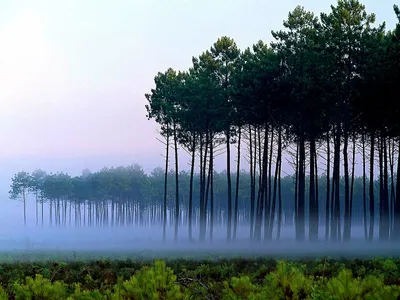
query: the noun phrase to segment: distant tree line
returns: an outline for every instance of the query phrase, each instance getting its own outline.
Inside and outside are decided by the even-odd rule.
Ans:
[[[319,17],[299,6],[289,13],[287,20],[283,22],[284,30],[271,32],[274,39],[270,46],[261,41],[243,51],[239,50],[233,39],[225,36],[218,39],[211,48],[192,60],[192,65],[187,71],[176,71],[171,68],[156,75],[154,88],[146,95],[148,118],[157,121],[166,146],[163,217],[166,222],[169,158],[174,156],[175,184],[175,239],[178,234],[179,208],[186,199],[179,192],[182,184],[179,180],[178,149],[183,149],[191,154],[191,165],[188,201],[188,227],[193,223],[193,169],[199,170],[200,191],[199,195],[200,241],[205,239],[207,226],[212,228],[216,212],[214,166],[215,155],[220,151],[226,152],[226,215],[227,241],[234,239],[237,226],[240,177],[242,157],[246,157],[250,171],[249,208],[250,238],[257,240],[271,240],[275,218],[280,225],[283,214],[282,179],[282,158],[288,155],[292,158],[295,177],[293,197],[285,200],[293,203],[296,240],[318,240],[321,203],[324,208],[325,239],[335,241],[350,239],[354,211],[356,157],[361,155],[364,233],[367,239],[373,240],[375,224],[379,222],[379,240],[400,239],[400,178],[394,177],[399,171],[400,104],[397,85],[400,81],[400,10],[394,5],[394,11],[399,21],[394,30],[387,31],[384,24],[374,26],[375,15],[367,13],[363,4],[356,0],[340,0],[326,13],[321,13]],[[231,144],[236,144],[238,151],[235,164],[232,164]],[[326,188],[321,194],[320,184],[325,184]],[[378,187],[373,183],[378,176]],[[211,222],[206,224],[209,213]],[[322,169],[324,179],[319,175]]]
[[[231,37],[221,37],[206,51],[192,59],[192,66],[186,71],[168,70],[155,76],[155,86],[147,95],[147,117],[158,122],[165,149],[165,166],[157,171],[158,186],[141,190],[139,186],[121,191],[125,181],[116,176],[113,194],[105,197],[108,186],[103,181],[94,181],[92,191],[103,191],[100,195],[88,194],[75,206],[77,195],[67,196],[68,186],[47,188],[55,194],[44,196],[37,190],[32,190],[39,199],[49,199],[52,220],[58,225],[65,221],[69,209],[86,210],[89,224],[99,224],[106,220],[112,223],[133,220],[142,213],[163,224],[163,236],[165,240],[168,223],[173,224],[175,240],[182,222],[188,225],[189,238],[193,239],[193,224],[199,227],[199,240],[204,241],[208,232],[211,241],[214,225],[219,221],[227,228],[227,241],[235,239],[239,222],[249,224],[249,237],[254,240],[272,240],[275,226],[278,238],[283,220],[291,220],[292,213],[296,240],[317,241],[320,229],[318,225],[323,224],[325,240],[350,241],[352,224],[361,216],[365,238],[371,240],[378,235],[380,240],[400,240],[400,177],[395,176],[400,172],[400,104],[397,87],[400,80],[400,9],[393,6],[398,22],[394,30],[387,31],[384,24],[374,26],[375,15],[367,13],[363,4],[356,0],[340,0],[326,13],[322,13],[319,17],[299,6],[290,12],[282,31],[271,31],[275,41],[268,45],[261,41],[241,52]],[[182,150],[190,154],[190,171],[183,176],[178,161]],[[226,155],[226,171],[221,174],[214,171],[215,157],[222,153]],[[282,165],[287,158],[295,171],[292,177],[282,177]],[[71,181],[61,179],[68,175],[49,175],[55,183],[76,181],[78,185],[83,184],[81,176]],[[355,177],[356,162],[362,167],[362,177]],[[148,178],[140,171],[136,171],[138,178]],[[112,169],[92,176],[100,176],[116,170]],[[237,148],[237,156],[232,157],[232,146]],[[16,193],[26,199],[26,191]],[[249,172],[241,173],[244,163]]]
[[[98,172],[93,173],[86,169],[81,176],[73,176],[63,173],[50,174],[42,170],[37,170],[31,173],[19,172],[12,179],[10,194],[12,199],[21,200],[26,205],[27,201],[35,200],[36,213],[35,218],[37,226],[71,227],[116,226],[159,226],[163,224],[163,209],[162,205],[164,181],[164,169],[156,168],[148,176],[138,164],[126,167],[104,168]],[[295,175],[289,175],[281,178],[282,216],[277,213],[273,222],[276,231],[282,226],[291,227],[294,223],[295,210],[293,201],[295,190]],[[214,223],[216,227],[225,227],[227,223],[227,192],[226,171],[220,172],[214,171],[214,190],[215,208]],[[235,226],[249,227],[251,210],[250,200],[251,182],[250,172],[241,170],[240,177],[237,213],[238,220]],[[187,227],[189,185],[190,173],[182,170],[179,174],[180,188],[179,192],[183,200],[179,209],[179,221],[180,227]],[[363,177],[355,177],[354,187],[353,220],[359,226],[363,224]],[[167,226],[174,226],[175,205],[175,173],[171,169],[168,173],[169,182],[167,188]],[[200,174],[196,173],[193,177],[193,226],[198,227],[200,223]],[[324,224],[325,210],[323,197],[319,197],[319,222]],[[326,190],[326,176],[320,176],[319,193],[323,194]],[[209,209],[207,209],[207,223],[211,224]],[[26,225],[27,212],[24,208],[24,221]],[[236,174],[234,174],[232,184],[236,186]],[[379,181],[375,179],[374,186],[379,187]],[[340,185],[344,187],[344,181],[342,177]],[[376,197],[379,197],[378,189],[375,189]],[[307,175],[306,183],[311,179]],[[307,188],[306,195],[310,194]],[[393,222],[393,210],[391,219]]]

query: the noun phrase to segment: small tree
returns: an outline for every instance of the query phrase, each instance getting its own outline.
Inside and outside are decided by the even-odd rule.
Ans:
[[[31,185],[31,177],[29,173],[23,171],[18,173],[12,178],[12,181],[11,188],[9,192],[10,196],[11,199],[16,200],[22,200],[23,204],[23,206],[24,226],[26,226],[26,208],[27,194],[29,189]]]

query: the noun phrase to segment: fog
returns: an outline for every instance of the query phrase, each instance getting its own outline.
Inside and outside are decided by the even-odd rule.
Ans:
[[[213,234],[213,241],[209,242],[209,227],[207,226],[206,243],[189,242],[188,235],[188,228],[184,226],[179,227],[178,241],[174,242],[174,227],[167,227],[167,242],[162,242],[162,226],[143,227],[139,226],[111,227],[77,227],[66,225],[66,227],[50,227],[48,223],[49,213],[47,208],[44,213],[45,224],[42,228],[40,222],[36,226],[35,211],[35,200],[31,194],[27,200],[27,226],[23,226],[23,209],[21,201],[10,200],[7,193],[11,175],[2,173],[0,195],[3,200],[0,212],[0,253],[25,253],[31,255],[45,252],[52,253],[63,253],[70,256],[82,253],[92,253],[94,257],[107,257],[111,258],[144,256],[149,257],[222,257],[238,256],[245,257],[266,256],[277,257],[318,257],[322,256],[341,257],[397,256],[400,250],[400,244],[379,242],[377,236],[373,242],[364,241],[364,230],[362,226],[352,226],[352,239],[350,243],[324,241],[325,227],[320,223],[319,232],[319,241],[315,243],[295,241],[295,226],[282,226],[280,240],[276,240],[276,225],[273,234],[273,240],[257,242],[249,240],[250,227],[244,226],[238,227],[236,240],[229,243],[226,242],[226,227],[214,227]],[[193,236],[196,241],[199,235],[199,228],[193,226]],[[70,166],[68,171],[80,173],[79,169]],[[47,160],[47,166],[52,170],[52,161]],[[96,161],[92,159],[92,167],[96,167]],[[379,228],[375,227],[374,233],[378,233]],[[122,159],[114,161],[124,163]],[[66,165],[69,160],[61,163]]]
[[[283,227],[280,240],[256,242],[248,240],[249,228],[238,228],[237,239],[231,243],[226,243],[226,228],[215,228],[213,242],[198,243],[188,241],[187,228],[181,227],[177,243],[173,239],[173,229],[168,227],[166,243],[162,242],[162,227],[144,228],[137,227],[125,228],[116,227],[112,228],[41,228],[17,226],[0,228],[0,253],[14,253],[32,255],[45,253],[75,256],[81,253],[91,253],[93,259],[102,257],[111,258],[127,257],[134,258],[139,256],[148,258],[155,257],[196,257],[200,258],[215,257],[230,257],[234,256],[247,257],[272,257],[276,258],[317,257],[327,256],[332,257],[355,257],[359,258],[375,256],[397,256],[400,250],[400,244],[396,243],[367,242],[363,238],[363,228],[355,227],[352,231],[352,241],[347,243],[325,242],[322,236],[319,242],[313,243],[295,241],[293,229]],[[198,229],[194,227],[194,236],[198,235]],[[324,228],[320,227],[320,232],[324,233]]]

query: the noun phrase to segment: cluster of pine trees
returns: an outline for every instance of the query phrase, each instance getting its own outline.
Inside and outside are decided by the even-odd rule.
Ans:
[[[150,174],[146,174],[138,164],[125,167],[104,168],[97,172],[92,172],[86,169],[80,176],[73,176],[63,173],[48,173],[42,170],[37,170],[31,173],[19,172],[13,176],[10,193],[11,199],[20,200],[24,203],[24,221],[26,226],[29,210],[26,209],[27,204],[33,200],[36,208],[36,216],[30,216],[36,218],[36,226],[71,227],[118,227],[122,226],[133,227],[158,227],[163,225],[163,208],[162,204],[164,181],[164,171],[161,167],[154,169]],[[281,184],[281,215],[277,214],[271,228],[279,240],[282,226],[292,232],[295,212],[293,200],[295,196],[295,175],[287,175],[280,178]],[[232,183],[236,187],[236,178],[240,178],[238,193],[238,205],[234,207],[233,237],[231,238],[236,239],[237,228],[250,228],[250,221],[251,209],[250,205],[251,179],[250,172],[241,170],[238,177],[234,172]],[[208,224],[214,224],[216,228],[225,228],[227,224],[227,190],[226,171],[220,172],[214,171],[213,177],[215,214],[213,223],[211,223],[209,211],[207,213],[207,220]],[[188,233],[188,204],[190,172],[182,170],[179,174],[180,189],[179,193],[182,199],[179,209],[180,234]],[[353,224],[360,228],[363,223],[363,178],[358,176],[354,180]],[[167,227],[174,227],[175,191],[175,172],[171,169],[168,173],[167,200],[167,217],[166,221]],[[193,220],[192,224],[194,228],[199,228],[200,196],[200,174],[195,172],[193,180],[192,200]],[[319,223],[324,224],[330,219],[325,219],[324,197],[319,197]],[[322,175],[318,178],[319,183],[318,188],[321,195],[326,191],[326,176]],[[209,235],[211,239],[215,228],[210,227]],[[344,181],[341,177],[340,188],[344,189]],[[379,190],[375,188],[375,197],[379,197]],[[374,186],[379,187],[379,181],[375,179]],[[307,176],[306,180],[307,186],[311,177]],[[393,215],[391,214],[391,226],[393,226]],[[308,196],[308,188],[305,195]],[[306,210],[306,220],[308,215]]]
[[[385,24],[375,25],[375,15],[367,13],[363,4],[356,0],[340,0],[328,12],[317,16],[299,6],[289,13],[283,31],[271,31],[275,41],[268,45],[260,41],[251,48],[240,51],[232,38],[222,36],[206,51],[192,59],[192,66],[187,71],[176,71],[171,68],[155,76],[155,87],[146,95],[148,118],[157,121],[166,147],[164,171],[157,169],[157,175],[146,175],[136,167],[110,169],[66,180],[64,173],[43,176],[52,183],[46,188],[31,188],[40,203],[49,201],[51,220],[60,225],[76,210],[75,220],[80,224],[83,215],[85,224],[122,224],[139,222],[142,214],[154,222],[162,222],[164,240],[168,224],[174,226],[174,239],[178,238],[179,225],[188,224],[189,238],[193,239],[193,226],[199,227],[199,240],[204,242],[209,228],[211,240],[215,221],[227,227],[227,241],[234,239],[239,222],[250,226],[250,238],[256,240],[271,240],[276,227],[279,238],[281,223],[293,221],[296,239],[316,241],[319,235],[319,226],[323,221],[325,239],[349,241],[354,220],[362,220],[365,238],[371,240],[378,235],[373,230],[378,225],[380,240],[400,239],[400,183],[399,136],[400,104],[396,86],[400,81],[400,9],[394,5],[394,11],[399,21],[394,30],[386,31]],[[28,183],[20,178],[35,178],[34,174],[19,173],[13,178],[12,195],[25,199]],[[190,154],[190,172],[180,172],[178,157],[183,150]],[[214,171],[215,157],[223,152],[226,158],[226,171],[219,173]],[[283,163],[290,163],[295,171],[292,176],[282,177]],[[362,170],[362,177],[355,177],[356,158]],[[81,185],[87,186],[77,193],[71,187]],[[128,185],[125,178],[135,178]],[[232,146],[238,150],[232,155]],[[126,172],[135,174],[121,176]]]
[[[195,166],[199,165],[200,183],[200,241],[205,239],[208,213],[212,222],[215,214],[214,187],[214,157],[219,150],[226,151],[227,211],[227,240],[231,240],[233,231],[232,223],[237,221],[238,185],[232,185],[232,168],[236,169],[236,183],[240,182],[239,175],[243,156],[248,159],[250,174],[250,213],[251,239],[270,239],[276,214],[282,217],[282,164],[285,157],[290,156],[295,170],[294,199],[284,199],[294,203],[296,240],[305,240],[307,224],[309,241],[317,241],[320,209],[318,199],[325,198],[326,238],[334,241],[350,239],[354,201],[354,185],[356,157],[361,156],[363,187],[363,216],[367,238],[373,239],[375,222],[379,221],[379,239],[400,239],[400,179],[394,175],[400,170],[399,158],[399,129],[400,105],[397,86],[400,81],[400,12],[398,6],[393,7],[399,22],[394,30],[386,31],[385,24],[375,25],[375,15],[367,13],[363,4],[356,0],[340,0],[326,13],[322,13],[319,17],[301,7],[295,8],[284,22],[284,31],[271,31],[275,41],[268,45],[260,41],[251,48],[240,51],[232,38],[222,37],[198,57],[192,57],[192,67],[185,71],[176,71],[171,68],[155,77],[155,87],[146,95],[148,116],[161,125],[160,133],[166,140],[166,174],[169,167],[170,147],[175,158],[175,175],[179,174],[178,149],[182,148],[191,154],[191,178],[189,182],[188,221],[191,227],[193,206],[193,177]],[[175,180],[175,237],[178,235],[179,209],[181,198],[178,176]],[[326,188],[322,195],[319,191],[319,174],[322,169],[325,176]],[[235,166],[231,166],[231,146],[235,143],[238,150]],[[375,220],[375,202],[379,210],[379,219]],[[374,178],[380,178],[378,187],[374,186]],[[393,227],[390,220],[391,211],[394,216]],[[374,196],[376,187],[379,191],[379,197]],[[166,207],[166,191],[162,207]],[[308,218],[306,218],[306,205],[308,201]],[[169,180],[165,176],[165,190]],[[340,184],[342,177],[344,186]]]

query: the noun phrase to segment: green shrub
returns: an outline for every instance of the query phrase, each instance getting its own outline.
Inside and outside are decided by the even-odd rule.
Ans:
[[[67,298],[67,293],[65,284],[59,281],[52,283],[41,275],[37,274],[34,279],[31,277],[27,277],[24,284],[14,284],[15,299],[22,299],[20,300],[29,299],[33,299],[52,300],[63,299]]]
[[[307,299],[311,293],[314,279],[311,277],[305,276],[302,271],[299,270],[299,268],[289,263],[283,261],[278,262],[276,271],[272,272],[268,275],[266,277],[261,294],[262,299]]]
[[[2,289],[4,288],[0,286],[0,300],[6,300],[8,299],[8,295],[4,289]]]
[[[242,276],[238,278],[233,277],[230,284],[225,281],[224,284],[223,295],[222,299],[227,300],[232,300],[247,299],[252,300],[259,299],[260,295],[260,288],[256,285],[253,284],[248,276]]]
[[[144,267],[128,280],[126,281],[121,281],[115,286],[113,296],[112,294],[112,299],[153,299],[151,300],[164,299],[178,300],[184,298],[184,296],[179,285],[176,284],[176,277],[171,269],[166,266],[165,262],[161,261],[156,261],[152,267]]]
[[[82,290],[80,284],[76,284],[74,285],[75,287],[74,292],[71,296],[66,299],[69,300],[101,300],[108,299],[107,296],[109,296],[110,292],[106,293],[106,295],[101,293],[99,290],[91,290],[93,291],[86,290]]]

